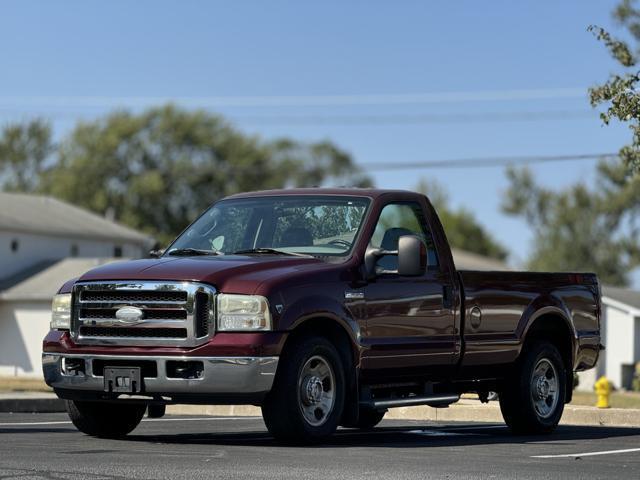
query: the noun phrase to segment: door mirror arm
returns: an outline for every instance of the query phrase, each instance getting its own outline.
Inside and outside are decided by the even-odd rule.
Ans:
[[[386,250],[381,248],[369,247],[365,253],[364,259],[365,271],[367,280],[373,280],[380,274],[399,273],[395,270],[390,270],[376,271],[376,265],[379,258],[388,255],[398,255],[398,250]]]

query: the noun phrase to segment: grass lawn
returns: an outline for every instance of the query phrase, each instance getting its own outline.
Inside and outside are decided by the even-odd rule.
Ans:
[[[613,392],[610,398],[611,407],[616,408],[640,408],[640,393],[636,392]],[[596,406],[596,394],[589,392],[581,392],[575,391],[571,405],[579,405]]]
[[[0,377],[0,392],[4,393],[8,392],[23,391],[28,391],[51,392],[52,390],[46,385],[42,379],[36,378],[27,378],[5,377]]]

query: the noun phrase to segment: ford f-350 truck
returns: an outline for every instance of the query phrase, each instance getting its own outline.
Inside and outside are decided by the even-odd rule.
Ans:
[[[80,431],[99,437],[121,437],[132,431],[145,415],[162,416],[166,404],[259,404],[268,430],[279,440],[308,442],[324,440],[340,426],[367,429],[381,421],[388,408],[422,404],[444,408],[470,391],[486,402],[489,392],[497,392],[504,419],[514,432],[532,434],[553,432],[572,394],[573,372],[593,368],[603,347],[600,340],[600,288],[595,274],[457,271],[442,226],[426,196],[406,191],[314,188],[256,192],[231,196],[214,204],[157,257],[101,266],[63,285],[53,301],[51,329],[43,344],[44,379],[67,404],[70,418]]]

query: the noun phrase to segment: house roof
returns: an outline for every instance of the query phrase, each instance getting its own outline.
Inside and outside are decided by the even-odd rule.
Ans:
[[[620,306],[626,306],[628,310],[640,313],[640,291],[637,291],[625,288],[608,286],[602,286],[602,295],[605,304],[608,300],[612,300],[611,304],[616,303]]]
[[[452,253],[456,268],[461,270],[500,271],[507,271],[512,269],[504,262],[499,260],[474,253],[464,250],[453,248]]]
[[[0,230],[18,232],[41,234],[124,241],[140,244],[146,244],[150,242],[150,238],[135,230],[116,223],[89,211],[51,197],[25,194],[0,192]]]
[[[22,278],[15,282],[4,290],[0,292],[0,301],[33,300],[51,300],[63,283],[69,280],[80,276],[95,267],[104,264],[113,262],[127,260],[122,258],[66,258],[44,268],[27,278]],[[7,281],[4,285],[8,285]]]

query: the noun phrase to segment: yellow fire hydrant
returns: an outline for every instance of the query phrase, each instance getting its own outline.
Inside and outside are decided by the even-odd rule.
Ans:
[[[605,376],[601,376],[594,385],[594,389],[597,395],[597,399],[596,408],[610,408],[610,396],[612,389],[611,383]]]

